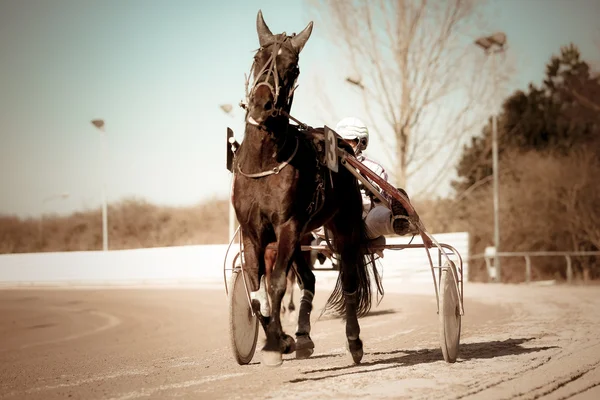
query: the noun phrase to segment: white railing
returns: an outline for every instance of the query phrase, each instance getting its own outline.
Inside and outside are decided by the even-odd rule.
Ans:
[[[214,284],[223,285],[223,265],[227,249],[227,244],[216,244],[123,250],[11,254],[0,255],[0,286],[12,285],[45,284],[49,285],[64,284],[152,284],[161,282]],[[377,260],[381,266],[385,282],[392,280],[407,284],[424,283],[431,284],[432,278],[426,254],[423,249],[406,249],[404,250],[385,250],[383,259]],[[464,259],[469,254],[468,243],[468,234],[464,232],[434,234],[438,241],[449,244],[456,248]],[[389,238],[388,244],[400,244],[409,241],[407,237]],[[468,263],[464,262],[464,280],[468,281]],[[412,243],[421,243],[418,237]],[[233,253],[238,251],[234,244]]]
[[[600,251],[533,251],[529,252],[498,252],[497,257],[523,257],[525,261],[525,280],[527,283],[531,282],[531,257],[544,257],[553,256],[564,257],[566,261],[566,275],[568,283],[572,283],[573,278],[572,257],[591,256],[600,256]],[[473,255],[468,258],[471,260],[484,259],[485,261],[489,277],[493,280],[497,280],[498,272],[492,262],[494,255],[493,251],[486,251],[486,253]]]

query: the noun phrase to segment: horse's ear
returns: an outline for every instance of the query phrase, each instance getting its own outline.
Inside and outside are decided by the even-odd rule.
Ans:
[[[259,10],[257,17],[257,30],[259,39],[259,43],[261,47],[267,44],[272,38],[273,34],[268,27],[265,22],[261,10]]]
[[[312,32],[313,24],[312,20],[303,31],[296,35],[291,38],[292,45],[296,49],[298,53],[300,53],[310,36]]]

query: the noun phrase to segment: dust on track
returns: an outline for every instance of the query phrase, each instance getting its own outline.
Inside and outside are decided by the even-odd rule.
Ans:
[[[354,366],[345,352],[344,326],[340,319],[326,316],[315,320],[330,291],[317,287],[311,335],[316,345],[315,353],[308,361],[285,356],[283,366],[274,369],[261,367],[259,349],[264,338],[261,333],[255,357],[249,365],[237,366],[229,347],[226,297],[223,289],[170,289],[0,290],[0,399],[50,399],[54,398],[117,399],[184,397],[219,399],[256,397],[289,399],[322,398],[524,399],[598,399],[600,393],[600,287],[583,287],[467,284],[465,288],[465,304],[459,360],[453,364],[444,363],[439,344],[435,294],[402,294],[388,288],[382,303],[360,322],[365,355],[360,365]],[[285,329],[292,334],[296,325],[286,318]]]

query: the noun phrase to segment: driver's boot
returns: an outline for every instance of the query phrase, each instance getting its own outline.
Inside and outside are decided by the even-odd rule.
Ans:
[[[410,223],[408,217],[408,213],[406,209],[402,204],[402,203],[394,198],[393,197],[391,201],[392,221],[392,225],[393,229],[396,234],[401,236],[406,234],[411,231]],[[405,195],[409,199],[407,194],[404,189],[398,188],[398,191]]]

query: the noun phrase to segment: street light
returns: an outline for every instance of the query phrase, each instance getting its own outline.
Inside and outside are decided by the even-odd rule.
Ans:
[[[50,201],[57,199],[65,199],[69,197],[71,195],[68,193],[58,193],[48,196],[42,200],[42,213],[40,217],[39,226],[39,237],[40,243],[43,243],[43,226],[44,212],[45,204]]]
[[[107,217],[107,210],[106,187],[106,175],[105,168],[102,168],[103,172],[102,193],[102,217],[103,239],[103,251],[108,251],[108,240]],[[105,129],[105,123],[103,119],[95,119],[90,122],[101,132],[102,144],[102,153],[103,165],[106,166],[107,164],[107,148],[106,143],[107,137]]]
[[[233,118],[232,109],[233,111],[233,106],[230,104],[223,104],[219,106],[221,109],[223,111],[231,117]]]
[[[235,230],[235,225],[236,217],[234,208],[230,197],[229,202],[229,214],[228,218],[229,232],[229,241],[233,237]],[[232,118],[234,118],[232,111],[233,111],[233,106],[230,104],[224,104],[219,106],[221,110]],[[228,141],[227,145],[229,148],[230,144]]]
[[[497,280],[501,283],[501,276],[500,259],[498,255],[500,243],[499,220],[499,203],[498,162],[497,120],[497,112],[492,113],[492,138],[493,172],[493,196],[494,218],[494,265],[496,272]],[[496,98],[497,92],[497,87],[496,54],[504,51],[504,46],[506,42],[506,34],[502,32],[497,32],[490,36],[482,37],[478,38],[474,43],[485,50],[486,55],[491,55],[492,61],[493,96]]]

